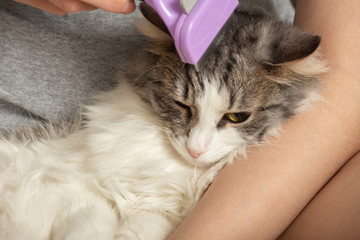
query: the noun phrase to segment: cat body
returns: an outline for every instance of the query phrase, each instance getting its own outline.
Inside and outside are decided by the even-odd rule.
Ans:
[[[172,148],[151,109],[126,84],[122,84],[117,90],[102,96],[107,99],[114,97],[118,104],[101,104],[91,107],[93,121],[84,130],[78,131],[64,138],[35,142],[20,142],[16,144],[5,141],[1,142],[0,207],[0,239],[90,239],[136,239],[136,234],[148,236],[146,239],[163,239],[191,209],[203,190],[216,174],[215,169],[205,172],[206,168],[196,168],[184,162],[177,152]]]
[[[142,3],[141,8],[144,15],[155,27],[153,32],[144,30],[153,40],[147,51],[121,72],[119,86],[112,91],[98,96],[96,105],[87,106],[85,127],[66,136],[28,141],[0,140],[0,239],[164,239],[191,210],[223,165],[244,154],[246,146],[257,144],[276,132],[282,124],[316,98],[319,87],[318,74],[324,71],[324,66],[315,53],[320,41],[318,36],[305,33],[287,24],[279,22],[259,11],[237,10],[236,17],[231,20],[229,29],[202,69],[198,70],[194,67],[181,62],[163,24],[148,5]]]

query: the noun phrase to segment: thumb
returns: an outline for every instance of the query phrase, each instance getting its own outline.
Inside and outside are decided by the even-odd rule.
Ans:
[[[126,14],[130,13],[134,11],[136,7],[134,0],[83,0],[81,1],[102,9],[109,12],[117,13],[121,13]]]

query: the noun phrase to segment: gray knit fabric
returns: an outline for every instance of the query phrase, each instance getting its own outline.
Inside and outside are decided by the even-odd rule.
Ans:
[[[127,61],[132,57],[135,51],[141,51],[145,38],[139,34],[133,25],[133,18],[139,15],[138,11],[130,15],[108,13],[101,10],[57,16],[11,0],[0,0],[0,129],[20,128],[23,124],[32,126],[37,123],[47,122],[60,123],[71,119],[79,110],[79,106],[90,101],[97,92],[109,90],[114,86],[117,73],[117,67]],[[278,14],[282,19],[289,20],[293,19],[293,10],[287,0],[256,0],[251,2],[262,5]]]
[[[0,0],[0,128],[10,129],[14,126],[20,127],[23,123],[30,124],[39,121],[50,121],[56,123],[70,119],[78,109],[81,103],[87,103],[96,92],[109,89],[114,85],[117,72],[117,66],[122,64],[130,58],[133,52],[142,47],[144,39],[133,26],[132,19],[138,12],[130,16],[126,15],[108,13],[102,10],[57,16],[31,7],[26,5],[8,0]]]

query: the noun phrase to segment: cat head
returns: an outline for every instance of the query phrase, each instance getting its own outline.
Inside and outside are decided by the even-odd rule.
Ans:
[[[129,76],[134,87],[145,101],[149,103],[157,114],[175,149],[189,162],[197,166],[207,166],[218,161],[234,150],[243,151],[247,145],[257,144],[305,106],[309,99],[313,98],[319,88],[318,74],[324,71],[324,65],[317,55],[320,37],[312,34],[306,33],[288,24],[280,22],[260,11],[237,9],[235,15],[230,21],[229,26],[219,39],[218,44],[207,58],[199,71],[194,66],[184,63],[180,60],[166,26],[153,10],[145,3],[141,3],[140,7],[143,14],[151,24],[140,28],[153,40],[146,55]]]

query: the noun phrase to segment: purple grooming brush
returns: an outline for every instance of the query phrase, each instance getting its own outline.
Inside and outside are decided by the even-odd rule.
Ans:
[[[183,62],[197,66],[198,64],[212,44],[238,5],[238,0],[145,0],[145,2],[153,8],[163,20],[174,40],[177,51]]]

